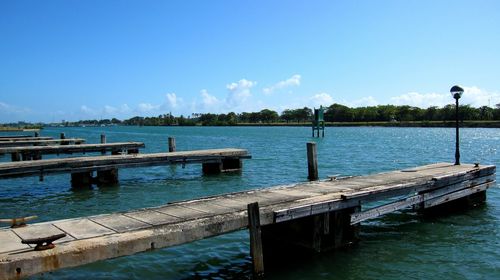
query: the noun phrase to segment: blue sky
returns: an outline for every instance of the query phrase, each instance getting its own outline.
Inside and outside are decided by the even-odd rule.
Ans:
[[[126,118],[137,115],[150,116],[171,112],[176,115],[206,112],[253,111],[268,108],[281,112],[284,108],[312,107],[336,102],[350,106],[362,106],[382,104],[406,104],[423,107],[434,105],[440,106],[453,102],[448,89],[456,83],[467,88],[462,102],[477,106],[500,103],[500,1],[384,1],[141,1],[64,1],[18,1],[1,0],[0,8],[0,122],[20,121],[47,121],[111,118]]]

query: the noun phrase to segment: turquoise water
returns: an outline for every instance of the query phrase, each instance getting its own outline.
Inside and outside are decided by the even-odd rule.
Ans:
[[[68,174],[48,176],[42,183],[35,177],[0,181],[0,217],[39,215],[38,221],[44,221],[105,213],[159,205],[172,201],[302,181],[307,177],[306,142],[317,141],[320,178],[331,174],[362,175],[444,161],[452,162],[454,158],[454,128],[326,128],[325,139],[310,139],[310,128],[302,127],[98,127],[94,128],[46,128],[41,135],[58,137],[60,132],[65,132],[68,137],[83,137],[90,143],[99,143],[101,133],[106,133],[108,142],[129,141],[143,141],[146,145],[145,153],[167,151],[167,136],[175,136],[178,150],[232,147],[248,149],[254,158],[244,161],[243,173],[214,176],[203,176],[199,165],[155,167],[120,170],[120,185],[76,191],[70,188],[70,179]],[[364,223],[362,227],[360,244],[350,249],[311,257],[285,269],[280,269],[269,273],[267,279],[421,279],[425,278],[462,279],[500,279],[500,190],[496,187],[488,190],[487,204],[449,216],[425,218],[410,212],[396,213]],[[250,278],[250,263],[248,247],[248,231],[234,233],[183,245],[58,271],[33,278],[40,279],[238,279]],[[463,128],[461,132],[461,162],[499,165],[500,161],[500,129]],[[10,159],[3,156],[2,161]]]

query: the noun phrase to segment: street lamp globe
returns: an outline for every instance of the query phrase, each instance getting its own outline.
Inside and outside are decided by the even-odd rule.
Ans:
[[[460,99],[464,91],[460,86],[456,85],[450,89],[450,92],[453,98],[458,100],[459,99]]]

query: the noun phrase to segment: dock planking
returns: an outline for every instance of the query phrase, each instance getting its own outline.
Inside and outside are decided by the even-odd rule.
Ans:
[[[66,267],[76,266],[105,259],[134,254],[158,248],[169,247],[247,228],[249,224],[247,206],[255,202],[260,206],[260,224],[263,230],[267,227],[284,224],[290,221],[298,221],[302,218],[311,217],[360,206],[365,202],[377,200],[381,204],[350,214],[350,220],[352,224],[387,213],[428,202],[428,206],[433,206],[485,190],[495,184],[496,166],[455,165],[447,163],[439,163],[406,170],[401,170],[338,180],[317,181],[227,194],[165,204],[161,206],[130,211],[33,224],[23,228],[14,229],[6,228],[0,230],[0,278],[13,279]],[[32,247],[21,243],[21,238],[32,238],[63,233],[67,234],[64,240],[58,240],[54,249],[43,251],[34,251]],[[383,199],[393,197],[401,200],[385,204]]]
[[[127,168],[176,164],[207,163],[218,163],[228,159],[232,159],[251,158],[247,151],[243,149],[226,148],[224,149],[216,149],[161,153],[113,155],[64,158],[50,159],[34,161],[25,161],[0,163],[0,179],[33,176],[43,176],[48,174],[67,173],[78,173],[98,171],[103,171],[120,168]]]
[[[10,142],[27,141],[46,140],[51,140],[54,138],[52,137],[35,137],[31,136],[25,137],[27,136],[18,137],[14,137],[10,136],[12,137],[6,137],[0,138],[0,142]]]
[[[8,147],[0,147],[0,155],[5,154],[18,153],[24,155],[30,155],[61,154],[85,153],[98,152],[121,152],[131,150],[135,150],[145,147],[144,143],[140,142],[114,142],[116,143],[93,144],[64,145],[36,146]]]
[[[34,146],[53,145],[62,144],[60,145],[67,144],[80,144],[85,142],[87,140],[80,138],[69,138],[65,139],[58,139],[36,140],[31,140],[9,141],[0,141],[0,147],[9,147],[30,146]]]

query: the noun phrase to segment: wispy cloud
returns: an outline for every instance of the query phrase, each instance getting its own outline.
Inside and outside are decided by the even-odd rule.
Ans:
[[[24,107],[20,107],[2,102],[0,102],[0,111],[1,113],[10,114],[18,114],[27,113],[31,112],[31,109]]]
[[[272,94],[274,91],[293,86],[299,86],[301,82],[301,75],[296,74],[294,75],[288,79],[281,81],[280,81],[273,85],[265,88],[264,87],[263,92],[266,94]]]

